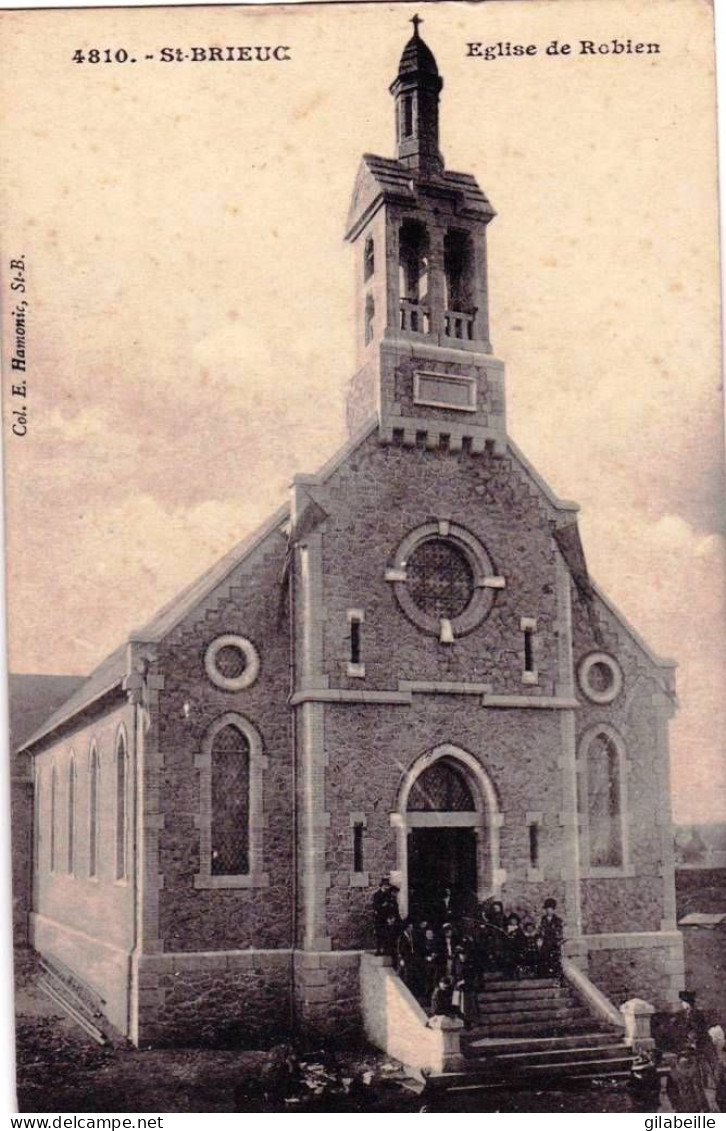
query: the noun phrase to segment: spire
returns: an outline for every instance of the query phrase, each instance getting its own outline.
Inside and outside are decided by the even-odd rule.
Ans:
[[[423,20],[416,14],[411,20],[414,30],[402,53],[397,76],[390,88],[396,104],[396,154],[399,161],[427,176],[434,176],[443,172],[443,161],[439,149],[438,100],[443,83],[433,54],[419,34],[419,27]]]

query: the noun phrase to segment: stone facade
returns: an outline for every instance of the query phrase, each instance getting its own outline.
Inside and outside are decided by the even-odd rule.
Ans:
[[[348,410],[356,430],[349,443],[319,474],[297,476],[287,507],[163,610],[91,676],[71,711],[55,715],[28,743],[43,782],[54,770],[65,783],[72,749],[82,756],[76,785],[78,813],[88,813],[88,752],[94,742],[101,755],[100,819],[106,853],[98,875],[89,877],[82,831],[73,877],[47,865],[48,801],[42,799],[34,944],[78,970],[74,949],[114,1023],[136,1043],[272,1039],[293,1029],[344,1039],[361,1033],[360,954],[372,946],[370,902],[380,875],[397,882],[404,914],[431,882],[421,860],[436,847],[439,872],[479,901],[493,895],[536,918],[547,895],[554,897],[565,920],[568,953],[615,1002],[651,995],[658,1007],[673,1003],[682,982],[682,950],[675,917],[668,783],[667,721],[673,709],[673,664],[657,659],[589,581],[576,529],[574,504],[557,499],[506,435],[503,364],[490,353],[485,230],[494,212],[472,177],[422,166],[407,134],[397,160],[365,157],[347,224],[356,260],[359,362]],[[119,803],[111,761],[122,726],[129,756],[129,876],[120,881],[113,871]],[[416,34],[404,53],[407,92],[421,67],[427,90],[438,89],[434,60]],[[460,801],[410,799],[432,769],[457,785]],[[433,124],[425,121],[429,163]]]

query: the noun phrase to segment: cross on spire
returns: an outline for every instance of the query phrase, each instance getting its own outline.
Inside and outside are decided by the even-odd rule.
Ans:
[[[413,23],[414,29],[414,36],[418,38],[419,36],[419,25],[425,21],[417,15],[416,13],[409,22]]]

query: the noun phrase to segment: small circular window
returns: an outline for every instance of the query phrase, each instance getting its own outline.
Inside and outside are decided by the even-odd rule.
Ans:
[[[253,684],[259,673],[260,662],[258,653],[252,642],[243,637],[229,634],[219,637],[209,645],[206,651],[204,662],[207,675],[216,686],[224,690],[235,691],[245,689]]]
[[[617,661],[611,656],[605,653],[598,652],[589,654],[581,663],[579,669],[579,680],[580,686],[585,695],[593,702],[600,704],[606,704],[612,702],[621,691],[623,683],[622,671]]]

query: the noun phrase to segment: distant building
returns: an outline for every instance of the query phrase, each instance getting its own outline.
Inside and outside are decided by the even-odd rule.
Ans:
[[[712,869],[726,868],[726,822],[687,826],[681,826],[675,831],[676,868]]]
[[[341,1035],[360,1025],[359,954],[372,944],[370,900],[382,874],[399,886],[402,913],[425,910],[447,884],[462,902],[494,896],[535,915],[552,895],[566,923],[568,953],[617,1001],[636,995],[668,1008],[683,985],[682,940],[676,926],[667,729],[675,706],[674,663],[657,658],[589,579],[576,523],[576,504],[558,500],[507,435],[503,363],[493,356],[489,330],[487,228],[495,212],[473,176],[446,170],[439,148],[438,105],[442,82],[433,56],[415,29],[394,80],[397,157],[363,156],[346,226],[354,257],[358,362],[349,397],[350,442],[316,475],[298,475],[287,505],[117,649],[21,748],[33,757],[36,805],[33,943],[74,970],[103,998],[112,1022],[135,1042],[188,1040],[203,1028],[243,1020],[250,1034],[296,1024]]]

